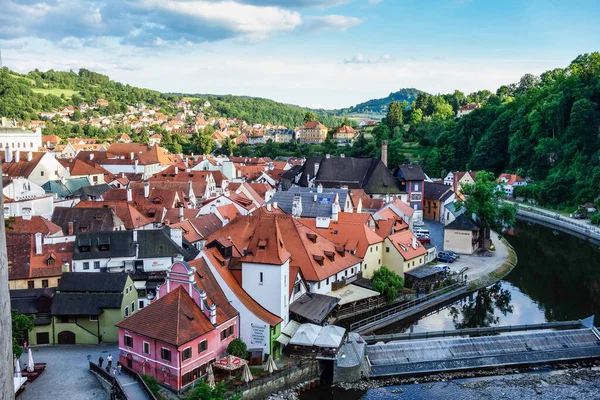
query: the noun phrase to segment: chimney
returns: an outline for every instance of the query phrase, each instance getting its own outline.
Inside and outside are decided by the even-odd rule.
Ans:
[[[68,222],[68,235],[70,236],[74,235],[74,226],[73,222]]]
[[[123,171],[121,174],[121,178],[125,178],[125,174]]]
[[[180,206],[179,209],[179,222],[183,222],[184,220],[184,210],[183,206]]]
[[[383,140],[382,143],[381,159],[384,165],[387,166],[388,162],[388,144],[387,140]]]
[[[10,147],[7,146],[5,150],[5,163],[10,163],[12,160],[12,152],[10,148]]]
[[[138,172],[138,159],[136,158],[134,162],[134,173],[137,174]]]
[[[317,194],[315,194],[313,198],[314,202],[317,202]]]
[[[180,247],[182,247],[182,229],[180,228],[170,228],[170,238]]]
[[[211,324],[216,325],[216,306],[213,302],[210,307],[210,320]]]
[[[318,163],[314,163],[314,175],[316,178],[319,168],[320,164]]]
[[[130,159],[132,159],[133,161],[134,157],[134,152],[130,152]]]
[[[278,207],[278,203],[276,202],[271,203],[273,204],[273,208],[275,211]]]
[[[150,186],[148,182],[144,183],[144,197],[147,198],[149,197]]]
[[[27,154],[27,161],[30,162],[32,161],[32,153],[30,150]]]
[[[175,166],[175,175],[178,175],[179,167]]]
[[[89,155],[89,159],[90,161],[94,159],[94,153],[90,153]]]
[[[133,235],[133,242],[136,243],[137,243],[138,239],[138,234],[137,230],[134,230],[132,231]]]
[[[127,202],[131,202],[132,200],[132,191],[131,187],[128,186],[126,190],[127,198]]]
[[[295,195],[293,200],[292,209],[292,217],[297,218],[301,217],[302,213],[302,205],[301,196],[297,195]]]
[[[415,236],[413,236],[412,239],[412,245],[413,249],[416,249],[417,247],[417,240]]]
[[[188,182],[188,197],[192,198],[193,194],[194,196],[193,188],[193,184],[191,180],[189,181]]]
[[[14,162],[17,163],[20,161],[20,152],[19,150],[15,150],[14,158]]]
[[[317,186],[317,193],[321,193],[323,192],[323,188],[322,184],[319,183]]]
[[[37,255],[41,255],[42,253],[42,233],[38,232],[36,233],[35,234],[35,254]]]
[[[62,266],[61,272],[70,272],[70,264],[68,263],[64,263]]]
[[[203,290],[201,290],[199,294],[200,305],[199,303],[199,305],[201,309],[201,311],[205,312],[205,308],[207,297],[206,292]]]

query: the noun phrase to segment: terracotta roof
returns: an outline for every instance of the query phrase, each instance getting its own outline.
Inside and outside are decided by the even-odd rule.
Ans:
[[[385,203],[384,199],[378,198],[370,198],[363,189],[350,189],[349,193],[352,204],[355,209],[358,205],[359,199],[361,200],[362,208],[369,210],[378,210],[382,208]]]
[[[167,220],[173,223],[179,222],[180,216],[180,207],[172,208],[167,209],[164,219],[165,221]],[[197,216],[199,211],[198,209],[183,208],[183,219],[188,220]]]
[[[323,129],[327,129],[325,126],[317,121],[310,121],[306,123],[303,126],[304,129],[315,129],[317,128],[322,130]]]
[[[376,231],[377,235],[383,238],[387,237],[388,236],[393,233],[393,229],[396,222],[394,219],[385,219],[381,220],[377,220],[376,223]],[[405,229],[409,229],[407,225]]]
[[[71,176],[100,174],[109,173],[103,168],[99,169],[92,166],[80,160],[75,159],[72,164],[71,170],[70,172]]]
[[[505,184],[509,185],[513,185],[518,182],[524,182],[525,180],[518,175],[514,174],[504,174],[504,173],[499,176],[498,181],[500,182],[503,178],[506,180]]]
[[[409,230],[405,230],[394,234],[389,236],[388,238],[392,243],[397,250],[401,253],[402,257],[406,260],[410,260],[420,256],[424,255],[428,252],[423,245],[417,240],[413,233]],[[413,247],[413,237],[415,240],[415,247]]]
[[[217,307],[217,324],[221,324],[224,323],[238,315],[238,312],[230,303],[206,262],[205,258],[199,258],[188,263],[190,266],[196,268],[195,280],[196,286],[200,289],[205,291],[207,295],[207,301],[209,305],[215,304]]]
[[[268,183],[246,183],[247,186],[251,188],[254,192],[258,194],[259,198],[264,201],[266,193],[267,191],[274,189]]]
[[[41,160],[47,153],[41,152],[32,152],[32,161],[27,161],[27,152],[20,151],[20,162],[15,162],[14,154],[15,152],[13,151],[12,161],[8,163],[2,161],[2,169],[3,175],[14,177],[29,177],[38,164]],[[5,160],[5,151],[0,151],[0,156],[2,160]]]
[[[338,213],[338,221],[330,221],[329,228],[316,228],[316,219],[312,218],[302,218],[298,219],[301,223],[335,243],[344,246],[346,251],[355,251],[356,256],[360,258],[364,258],[369,246],[376,243],[380,243],[384,240],[366,224],[370,223],[375,227],[375,222],[370,214],[346,213]]]
[[[46,236],[62,232],[61,227],[48,220],[41,216],[33,216],[29,219],[25,219],[19,216],[17,217],[13,217],[7,218],[7,222],[6,233],[28,233],[33,234],[39,232]]]
[[[46,244],[42,246],[42,254],[35,254],[35,240],[34,235],[25,233],[7,233],[6,237],[7,243],[7,252],[9,267],[9,280],[33,278],[53,277],[62,275],[62,266],[65,262],[71,264],[74,246],[74,242],[68,242],[56,244]]]
[[[116,324],[119,328],[132,331],[145,336],[177,346],[185,344],[215,329],[207,317],[182,286],[178,288],[155,301],[136,313]]]
[[[265,167],[261,165],[247,165],[245,166],[241,166],[237,167],[238,173],[238,177],[245,177],[249,181],[254,180],[260,177],[263,172],[265,171]]]
[[[150,182],[166,182],[164,181],[173,182],[192,182],[192,185],[194,193],[197,197],[203,197],[208,183],[209,176],[212,175],[211,171],[192,171],[186,172],[186,169],[173,165],[160,172],[153,175],[147,180]]]
[[[61,142],[61,138],[56,135],[46,135],[42,136],[42,143],[44,144],[49,142],[53,144],[57,144]]]
[[[226,204],[228,205],[221,206],[216,208],[220,215],[224,218],[226,218],[230,220],[228,221],[232,221],[237,217],[241,215],[239,211],[235,205],[231,204]]]
[[[353,134],[357,134],[358,132],[350,126],[346,125],[344,125],[336,130],[336,134],[341,133],[342,133],[349,134],[347,133]]]

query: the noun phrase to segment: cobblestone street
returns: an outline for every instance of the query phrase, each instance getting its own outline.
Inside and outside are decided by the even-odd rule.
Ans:
[[[39,346],[33,348],[33,358],[35,363],[42,362],[47,363],[45,371],[33,383],[28,383],[25,390],[18,398],[24,400],[60,400],[64,399],[75,400],[109,400],[109,395],[102,387],[94,375],[88,370],[88,354],[95,363],[101,355],[105,360],[109,352],[113,355],[115,364],[118,357],[117,344],[103,344],[101,345],[67,345]],[[23,354],[21,358],[21,364],[24,368],[27,361],[27,355]]]

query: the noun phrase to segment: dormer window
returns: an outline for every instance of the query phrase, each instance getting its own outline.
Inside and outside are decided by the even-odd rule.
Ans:
[[[309,240],[311,240],[312,243],[316,243],[317,239],[317,235],[314,233],[307,233],[306,235]]]
[[[329,251],[324,251],[325,256],[329,258],[331,262],[335,261],[335,252]]]
[[[262,239],[258,241],[258,245],[259,249],[263,250],[265,249],[267,244],[267,240],[263,239]]]
[[[55,259],[51,257],[50,257],[45,261],[47,261],[47,265],[50,266],[54,266],[55,262]]]
[[[313,259],[321,266],[323,266],[324,262],[324,256],[318,255],[313,255]]]

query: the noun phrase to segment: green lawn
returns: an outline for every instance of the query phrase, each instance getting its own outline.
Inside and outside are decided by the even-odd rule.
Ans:
[[[71,96],[78,93],[78,92],[74,90],[66,89],[50,89],[36,88],[32,88],[32,91],[36,93],[40,93],[46,95],[50,94],[59,97],[63,94],[68,98],[73,97]]]
[[[33,79],[22,76],[11,74],[9,74],[10,76],[14,78],[23,80],[28,81],[31,85],[35,84],[35,81]]]

